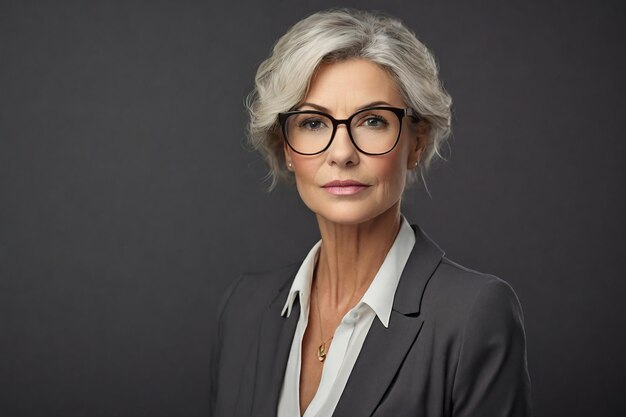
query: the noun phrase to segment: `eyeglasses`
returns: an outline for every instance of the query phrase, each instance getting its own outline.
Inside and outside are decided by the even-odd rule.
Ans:
[[[291,111],[279,114],[279,120],[284,138],[289,146],[294,152],[304,155],[314,155],[325,151],[331,145],[339,125],[344,124],[348,130],[348,134],[355,148],[366,155],[383,155],[394,149],[398,142],[401,131],[403,117],[412,117],[416,122],[420,119],[415,111],[409,108],[381,107],[372,107],[358,111],[346,119],[338,120],[323,112],[313,110]]]

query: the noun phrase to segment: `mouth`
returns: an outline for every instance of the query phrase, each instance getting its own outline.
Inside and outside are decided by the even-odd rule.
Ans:
[[[335,195],[355,195],[368,188],[370,185],[361,183],[361,182],[353,180],[336,180],[326,183],[321,187],[329,193]]]

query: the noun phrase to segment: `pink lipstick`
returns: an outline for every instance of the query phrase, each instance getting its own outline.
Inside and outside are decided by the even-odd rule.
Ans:
[[[331,194],[340,196],[347,195],[355,195],[369,187],[369,185],[361,183],[357,181],[353,180],[335,180],[329,182],[322,186],[325,190]]]

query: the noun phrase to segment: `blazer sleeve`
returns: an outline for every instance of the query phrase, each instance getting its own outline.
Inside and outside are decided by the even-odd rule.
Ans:
[[[227,287],[221,298],[217,312],[217,316],[214,322],[210,352],[210,358],[209,371],[210,375],[209,384],[209,406],[210,416],[214,415],[215,411],[219,379],[219,367],[221,351],[223,329],[222,328],[222,320],[224,311],[234,292],[243,277],[241,276]]]
[[[505,281],[495,278],[483,284],[476,297],[466,320],[452,392],[453,417],[527,417],[532,415],[530,392],[530,381],[527,363],[525,334],[523,324],[523,315],[519,301],[512,288]]]

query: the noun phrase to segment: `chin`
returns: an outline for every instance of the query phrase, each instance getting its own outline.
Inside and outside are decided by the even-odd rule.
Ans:
[[[353,225],[365,223],[374,219],[388,212],[389,208],[370,207],[358,206],[358,204],[334,204],[330,207],[309,207],[316,215],[328,221],[336,224]]]

